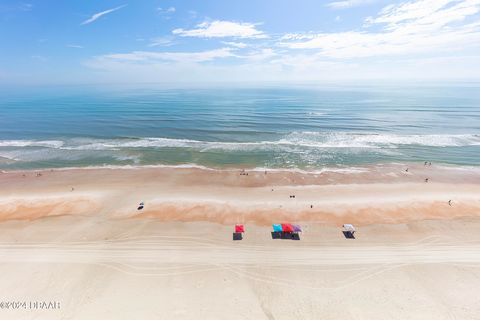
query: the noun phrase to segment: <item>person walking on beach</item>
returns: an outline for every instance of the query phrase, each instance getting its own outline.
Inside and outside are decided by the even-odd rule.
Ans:
[[[426,178],[425,181],[427,184],[429,180],[429,178]]]
[[[452,201],[453,200],[449,200],[448,202],[449,206],[452,206],[452,203],[451,205]]]

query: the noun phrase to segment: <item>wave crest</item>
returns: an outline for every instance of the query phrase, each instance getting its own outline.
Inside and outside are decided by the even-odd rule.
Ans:
[[[412,135],[378,134],[338,133],[308,132],[309,131],[290,133],[277,140],[250,142],[235,142],[205,141],[186,139],[158,138],[154,137],[149,138],[101,139],[68,139],[63,141],[57,140],[0,140],[0,147],[36,147],[69,150],[117,150],[133,148],[190,148],[202,151],[217,150],[238,151],[279,149],[284,150],[299,148],[311,148],[315,149],[330,148],[397,148],[403,145],[411,145],[435,147],[449,147],[476,146],[480,145],[480,136],[471,134],[455,135],[442,134],[430,135]]]

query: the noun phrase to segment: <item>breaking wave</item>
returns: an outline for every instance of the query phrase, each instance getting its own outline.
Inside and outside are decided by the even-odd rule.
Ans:
[[[480,135],[469,134],[455,135],[442,134],[426,135],[367,134],[345,133],[298,132],[292,132],[277,140],[250,142],[233,142],[205,141],[186,139],[156,138],[93,139],[67,139],[63,141],[57,140],[0,140],[0,147],[20,148],[27,147],[34,147],[69,150],[116,150],[142,148],[190,148],[202,151],[217,150],[238,151],[279,149],[288,148],[311,148],[315,149],[330,148],[396,148],[406,145],[437,147],[447,147],[480,146]]]
[[[60,148],[62,147],[64,143],[63,141],[55,140],[0,140],[0,147],[37,147],[56,148]]]

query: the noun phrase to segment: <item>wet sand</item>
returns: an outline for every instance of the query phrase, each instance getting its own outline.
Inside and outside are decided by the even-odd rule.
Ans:
[[[314,222],[338,226],[347,222],[362,225],[377,223],[400,223],[428,219],[449,219],[459,217],[472,217],[480,215],[480,171],[442,167],[409,165],[409,172],[404,172],[406,165],[391,165],[360,168],[350,171],[327,171],[316,173],[281,171],[271,171],[207,170],[195,168],[78,169],[29,172],[9,172],[0,174],[0,220],[21,219],[31,220],[43,217],[65,215],[100,216],[112,218],[155,218],[162,221],[206,221],[225,224],[239,222],[250,223],[263,226],[282,221],[299,222]],[[136,209],[142,200],[146,204],[142,211]]]

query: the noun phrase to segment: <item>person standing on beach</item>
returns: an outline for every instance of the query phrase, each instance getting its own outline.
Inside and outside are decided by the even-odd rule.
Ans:
[[[453,200],[449,200],[448,202],[449,206],[452,206],[452,203],[451,205],[452,201]]]

